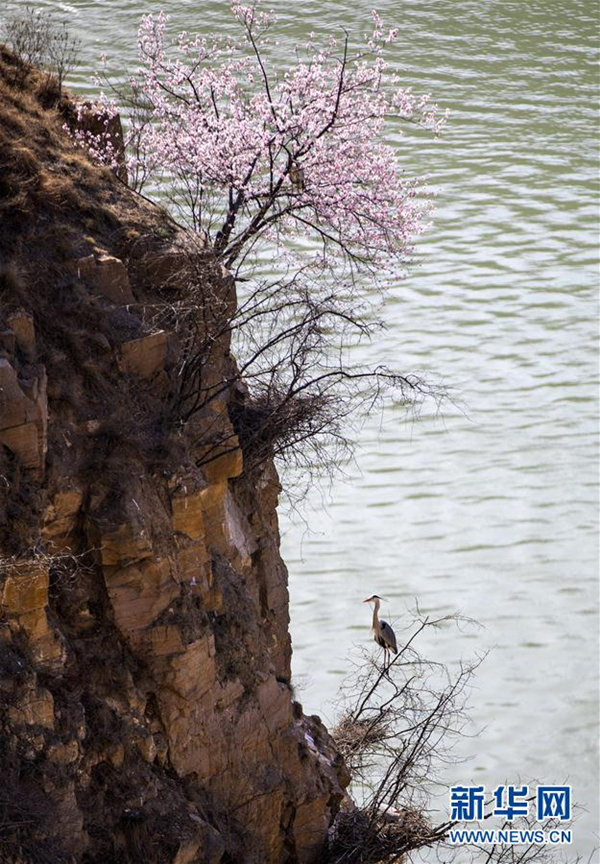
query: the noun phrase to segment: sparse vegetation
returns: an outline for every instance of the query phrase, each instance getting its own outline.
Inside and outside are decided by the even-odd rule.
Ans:
[[[65,76],[76,66],[80,45],[79,41],[69,32],[65,21],[58,21],[51,13],[27,7],[21,13],[7,16],[0,34],[13,51],[16,59],[13,69],[16,82],[22,83],[34,68],[46,71],[45,94],[55,92],[56,96],[60,97]]]
[[[373,368],[349,363],[349,345],[374,338],[382,326],[358,288],[350,282],[332,287],[326,279],[320,280],[310,269],[279,278],[235,282],[209,260],[204,246],[189,236],[179,251],[182,260],[175,284],[164,284],[164,302],[143,307],[150,326],[177,332],[182,350],[171,406],[172,420],[178,425],[190,424],[195,433],[200,465],[204,465],[241,446],[247,467],[274,457],[308,483],[325,470],[334,472],[352,453],[354,424],[391,394],[408,410],[418,413],[426,399],[437,405],[450,397],[442,384],[418,375],[401,375],[384,366]],[[234,358],[226,376],[215,376],[219,356],[231,341]],[[233,428],[224,427],[214,406],[226,399]]]
[[[353,796],[357,806],[341,810],[332,831],[331,862],[391,862],[401,860],[405,853],[443,841],[451,824],[447,822],[434,825],[426,815],[429,795],[440,782],[440,770],[451,758],[452,743],[462,734],[467,723],[465,708],[469,683],[481,660],[462,665],[454,677],[443,665],[426,660],[418,651],[418,640],[425,630],[460,620],[453,615],[436,619],[418,618],[398,652],[389,663],[382,665],[366,650],[343,686],[339,720],[331,733],[353,776]]]
[[[435,821],[430,817],[432,793],[446,790],[442,770],[457,760],[452,756],[453,744],[465,733],[468,723],[466,707],[470,682],[484,657],[462,665],[452,674],[443,664],[431,662],[420,654],[418,647],[419,638],[428,629],[463,621],[457,616],[423,617],[418,613],[395,657],[383,665],[365,650],[342,689],[339,720],[331,733],[352,774],[351,800],[340,811],[330,831],[328,864],[403,864],[414,859],[409,854],[424,848],[432,849],[431,860],[477,864],[518,864],[565,862],[560,848],[532,844],[528,846],[453,846],[446,842],[450,830],[460,824],[452,821]],[[546,831],[566,825],[552,818],[541,824],[524,817],[494,827],[537,828]],[[485,811],[491,815],[493,809],[491,800]]]

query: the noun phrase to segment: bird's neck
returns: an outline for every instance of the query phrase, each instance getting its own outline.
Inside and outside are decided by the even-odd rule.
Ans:
[[[380,607],[380,603],[379,600],[375,600],[373,610],[373,622],[372,626],[375,631],[378,632],[379,628],[378,611]]]

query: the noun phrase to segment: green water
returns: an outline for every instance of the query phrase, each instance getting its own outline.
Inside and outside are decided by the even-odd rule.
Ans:
[[[460,744],[460,752],[470,760],[450,770],[449,782],[496,784],[529,779],[573,785],[575,798],[587,809],[575,827],[575,848],[587,854],[598,842],[597,698],[598,694],[597,355],[597,84],[598,4],[594,2],[500,2],[494,0],[421,0],[395,4],[387,0],[377,7],[387,24],[401,28],[393,58],[406,81],[452,111],[447,133],[436,143],[421,135],[402,143],[402,160],[416,174],[428,174],[438,201],[433,228],[420,244],[418,265],[394,292],[385,312],[388,329],[375,345],[363,347],[361,359],[439,375],[459,393],[467,408],[413,424],[394,408],[369,419],[360,434],[357,461],[348,478],[310,496],[302,519],[283,517],[284,554],[290,570],[294,673],[305,709],[333,716],[332,699],[349,667],[347,657],[354,644],[369,644],[369,614],[359,601],[375,592],[388,598],[383,610],[401,631],[416,596],[425,612],[437,615],[458,610],[484,624],[484,630],[443,628],[422,645],[427,654],[451,664],[490,649],[471,697],[472,728],[481,734]],[[105,50],[116,73],[133,61],[139,14],[164,8],[182,30],[223,30],[230,26],[226,3],[189,0],[162,3],[46,2],[36,4],[63,12],[83,42],[82,64],[71,82],[79,92],[90,92],[89,75]],[[281,24],[280,62],[291,44],[315,32],[367,30],[371,5],[358,2],[287,3],[271,2]]]

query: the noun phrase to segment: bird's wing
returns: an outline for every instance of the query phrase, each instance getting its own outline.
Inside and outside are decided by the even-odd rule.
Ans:
[[[392,628],[386,621],[380,620],[381,635],[385,641],[387,645],[394,653],[398,652],[396,637]]]

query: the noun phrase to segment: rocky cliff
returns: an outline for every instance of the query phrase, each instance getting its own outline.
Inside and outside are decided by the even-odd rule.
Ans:
[[[62,129],[69,105],[50,96],[41,75],[20,75],[13,56],[0,51],[0,860],[20,862],[319,862],[328,828],[349,778],[319,718],[305,717],[290,687],[287,574],[280,556],[276,507],[280,488],[273,462],[247,460],[231,423],[232,401],[245,399],[243,384],[221,386],[236,377],[226,328],[210,340],[202,371],[215,389],[209,405],[185,422],[174,411],[186,337],[169,323],[192,259],[197,280],[210,286],[204,303],[233,307],[236,287],[207,250],[193,248],[164,212],[130,192],[117,178],[75,149]],[[210,329],[210,308],[202,309],[203,326]]]

